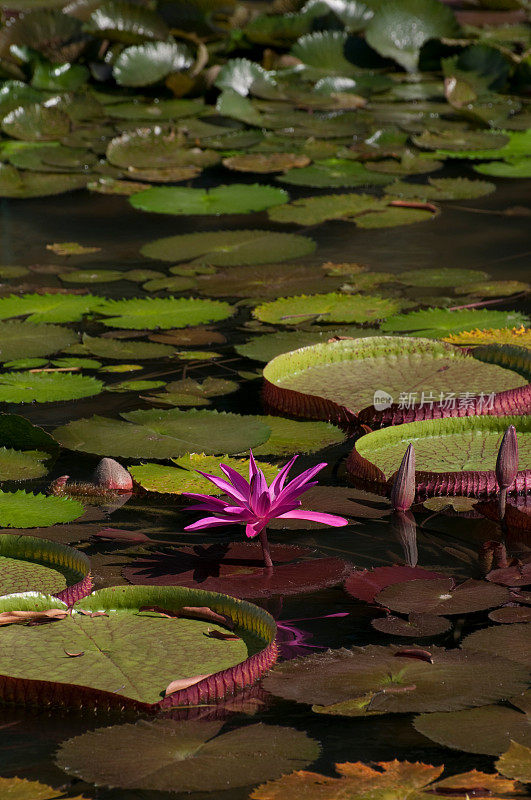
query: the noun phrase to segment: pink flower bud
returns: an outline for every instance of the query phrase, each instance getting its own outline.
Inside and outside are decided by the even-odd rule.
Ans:
[[[395,478],[391,491],[390,497],[392,505],[395,511],[408,511],[415,499],[415,492],[416,488],[415,477],[415,452],[412,444],[409,444]]]
[[[500,489],[508,489],[513,483],[517,475],[518,469],[518,446],[516,432],[514,425],[510,425],[507,429],[504,434],[499,450],[496,465],[496,477]]]
[[[133,488],[133,483],[132,478],[128,471],[115,460],[111,458],[103,458],[97,466],[92,476],[92,480],[95,485],[111,491],[124,492],[131,492]]]

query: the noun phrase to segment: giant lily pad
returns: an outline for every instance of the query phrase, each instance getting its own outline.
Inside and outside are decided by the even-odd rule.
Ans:
[[[455,37],[459,29],[452,11],[436,0],[397,0],[390,5],[379,4],[366,30],[367,43],[383,56],[392,58],[407,70],[413,72],[417,71],[421,47],[429,40]]]
[[[423,418],[441,415],[444,407],[458,414],[460,396],[467,391],[466,398],[483,395],[483,403],[476,402],[477,412],[488,413],[493,404],[485,399],[493,393],[513,392],[516,410],[524,412],[527,380],[515,371],[493,364],[486,365],[457,349],[432,340],[403,337],[372,337],[322,343],[277,356],[264,369],[266,401],[270,406],[287,414],[323,419],[350,420],[362,411],[368,425],[377,420],[386,424],[413,419],[417,415]],[[450,398],[450,405],[442,406],[449,393],[453,393],[455,402]]]
[[[154,553],[123,568],[123,576],[133,584],[162,586],[173,585],[227,592],[242,598],[263,598],[311,593],[323,588],[339,584],[348,574],[350,565],[341,558],[307,558],[311,550],[290,545],[269,545],[274,566],[273,571],[264,567],[261,546],[254,542],[242,542],[225,544],[201,545]]]
[[[0,560],[1,564],[0,595],[4,595],[31,590],[56,595],[68,605],[85,596],[91,591],[90,564],[87,556],[73,548],[47,540],[24,535],[0,534]]]
[[[196,453],[192,453],[176,460],[177,466],[169,466],[157,464],[144,464],[130,467],[129,471],[135,481],[147,491],[165,494],[173,494],[178,495],[188,492],[200,493],[212,495],[222,495],[222,490],[217,487],[197,472],[197,470],[222,478],[226,478],[220,467],[220,458]],[[227,464],[248,480],[249,464],[247,460],[224,457],[222,463]],[[264,463],[258,463],[259,467],[264,473],[268,482],[272,481],[278,472],[277,467]]]
[[[430,647],[428,654],[421,658],[420,652],[392,645],[385,647],[373,646],[336,650],[293,660],[280,664],[263,682],[264,688],[283,698],[313,705],[313,709],[319,713],[358,716],[373,712],[447,711],[482,705],[516,694],[525,688],[527,672],[525,668],[507,660],[464,651]]]
[[[439,308],[426,309],[428,310],[415,311],[390,317],[380,326],[384,332],[411,332],[417,336],[438,338],[449,333],[456,333],[473,328],[479,329],[525,325],[529,322],[527,317],[518,312],[512,311],[498,311],[483,309],[475,309],[451,310]]]
[[[193,57],[188,47],[182,43],[157,41],[129,47],[122,51],[116,60],[113,69],[113,75],[117,83],[123,86],[146,86],[158,82],[171,73],[186,69],[193,63]]]
[[[28,403],[36,401],[41,403],[70,400],[97,395],[103,390],[103,383],[94,377],[68,373],[50,372],[33,373],[28,371],[18,371],[10,373],[0,373],[0,402],[15,403]]]
[[[17,321],[0,322],[0,361],[5,362],[25,358],[32,358],[52,354],[65,348],[77,342],[77,337],[74,332],[66,328],[53,325],[40,325]]]
[[[258,211],[287,202],[289,198],[285,190],[262,185],[233,184],[224,186],[218,186],[210,190],[178,187],[161,187],[151,188],[131,196],[130,201],[134,208],[155,213],[197,215],[213,215],[251,212]]]
[[[509,425],[515,425],[518,433],[520,471],[509,491],[514,492],[524,491],[530,480],[531,448],[531,421],[526,417],[511,417],[482,415],[420,421],[372,432],[363,436],[356,442],[347,462],[347,469],[352,480],[384,493],[398,468],[408,444],[413,441],[416,455],[416,489],[418,498],[441,495],[456,495],[474,497],[485,497],[497,493],[495,466],[502,437]]]
[[[10,702],[67,706],[146,710],[155,710],[185,704],[211,701],[258,678],[275,660],[275,626],[271,617],[263,610],[229,597],[196,590],[166,587],[158,589],[120,586],[101,590],[76,603],[71,614],[46,626],[29,627],[18,625],[4,626],[0,632],[4,646],[0,664],[4,696],[9,696]],[[66,609],[64,604],[46,595],[10,595],[0,600],[0,611],[26,610],[35,611],[53,608]],[[208,635],[213,626],[225,628],[228,621],[238,639],[213,638]]]
[[[271,428],[254,417],[243,417],[236,414],[223,413],[207,410],[182,411],[172,409],[129,412],[123,415],[125,421],[96,416],[87,419],[75,420],[55,430],[54,435],[62,445],[71,449],[103,455],[121,456],[132,458],[146,458],[165,459],[181,456],[192,451],[210,454],[231,454],[243,452],[264,442],[269,438]]]
[[[26,315],[28,323],[60,323],[78,321],[85,315],[94,310],[103,302],[102,298],[90,295],[62,294],[25,294],[18,296],[12,295],[8,297],[0,298],[0,319],[7,319]]]
[[[459,711],[424,714],[414,719],[414,726],[419,732],[441,745],[467,752],[500,755],[506,751],[512,741],[531,747],[531,731],[528,713],[522,713],[525,709],[520,710],[520,698],[516,697],[510,701],[516,708],[500,705],[491,705]],[[523,705],[524,695],[521,699]]]
[[[69,740],[62,744],[57,757],[58,763],[67,773],[99,785],[129,789],[157,790],[174,792],[217,791],[250,784],[306,766],[318,757],[320,750],[318,743],[301,731],[286,727],[257,724],[221,733],[223,722],[198,720],[181,722],[169,719],[161,719],[98,729]],[[110,747],[121,755],[111,760],[106,757]]]
[[[141,250],[142,255],[164,261],[184,261],[195,258],[212,265],[225,266],[268,263],[292,259],[310,254],[315,250],[316,244],[312,239],[303,236],[259,230],[201,232],[168,237],[154,241],[144,246]]]
[[[261,321],[272,324],[295,325],[310,321],[325,322],[363,323],[376,321],[385,318],[401,305],[401,301],[385,297],[356,294],[346,295],[335,293],[304,295],[292,297],[282,297],[276,300],[258,305],[253,312],[254,316]]]
[[[103,314],[108,318],[102,321],[107,326],[112,327],[132,329],[184,328],[190,325],[197,325],[221,320],[230,316],[233,312],[232,306],[225,302],[192,298],[170,298],[139,298],[103,301],[98,309],[99,313]]]
[[[28,493],[22,490],[14,492],[0,492],[0,527],[30,528],[71,522],[81,516],[84,510],[82,505],[77,501],[71,498],[50,496]]]

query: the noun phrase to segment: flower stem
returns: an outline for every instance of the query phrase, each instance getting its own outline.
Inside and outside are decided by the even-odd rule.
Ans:
[[[259,533],[259,538],[262,549],[264,564],[266,568],[273,568],[273,563],[271,558],[267,536],[266,527]]]

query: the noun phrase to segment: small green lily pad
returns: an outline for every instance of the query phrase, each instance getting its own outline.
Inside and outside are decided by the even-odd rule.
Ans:
[[[273,324],[296,325],[310,321],[330,323],[328,322],[362,323],[384,319],[395,312],[402,303],[398,300],[376,296],[355,294],[351,295],[343,295],[335,293],[328,294],[280,298],[270,302],[261,304],[254,309],[253,314],[260,321]]]
[[[130,202],[133,207],[140,210],[166,214],[211,215],[254,212],[287,202],[289,198],[285,191],[278,188],[260,185],[234,184],[225,186],[218,186],[210,190],[178,187],[157,187],[146,190],[130,197]]]

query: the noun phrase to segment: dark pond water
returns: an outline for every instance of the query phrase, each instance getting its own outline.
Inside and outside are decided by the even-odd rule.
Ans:
[[[530,253],[529,217],[506,214],[507,209],[528,204],[531,181],[497,181],[497,192],[479,200],[445,204],[443,214],[432,223],[367,232],[339,222],[322,225],[312,233],[319,246],[307,263],[355,261],[367,264],[371,270],[397,272],[406,269],[457,267],[486,269],[494,278],[529,280]],[[123,269],[144,266],[162,268],[141,258],[138,248],[151,239],[185,232],[234,227],[272,227],[265,216],[213,218],[175,218],[134,212],[124,198],[92,196],[82,191],[71,196],[24,202],[0,201],[0,264],[65,263],[45,249],[49,242],[74,241],[102,248],[96,255],[74,258],[68,263]],[[318,716],[305,706],[261,695],[255,713],[227,713],[227,729],[260,722],[288,725],[306,732],[321,743],[322,753],[311,769],[331,774],[335,761],[384,761],[396,758],[446,765],[450,773],[476,768],[491,771],[494,759],[442,748],[416,732],[411,723],[413,714],[357,719]],[[112,511],[91,507],[79,523],[30,532],[77,546],[92,559],[96,588],[126,583],[121,570],[147,551],[142,546],[93,541],[90,536],[103,527],[139,529],[172,545],[236,540],[241,533],[211,532],[192,534],[182,532],[189,519],[180,506],[137,498]],[[97,789],[82,782],[71,784],[54,764],[53,755],[59,743],[70,736],[111,723],[107,717],[0,708],[0,775],[37,779],[107,800],[170,797],[164,793]],[[359,491],[349,489],[341,463],[349,448],[348,443],[321,454],[330,463],[320,482],[345,487],[345,498],[376,509],[374,520],[360,514],[355,523],[337,531],[293,527],[271,532],[271,541],[316,547],[319,554],[345,558],[358,568],[404,563],[404,552],[392,529],[384,504]],[[307,633],[302,652],[320,652],[320,648],[395,642],[370,628],[374,610],[337,588],[286,598],[274,598],[264,604],[280,622],[290,620]],[[418,565],[443,571],[459,578],[478,577],[477,554],[482,542],[498,536],[496,526],[484,520],[437,516],[431,520],[426,513],[419,515]],[[50,429],[70,420],[97,412],[113,416],[124,410],[147,406],[136,394],[105,393],[97,398],[70,403],[24,406],[23,413],[34,422]],[[259,365],[236,356],[231,345],[251,338],[243,325],[251,316],[244,305],[236,317],[218,326],[227,337],[227,345],[214,347],[224,358],[212,364],[188,363],[187,375],[232,377],[238,369],[257,369]],[[260,410],[259,381],[241,383],[240,391],[215,404],[220,409],[256,413]],[[75,479],[87,478],[97,459],[65,452],[56,464],[51,478],[68,472]],[[474,614],[456,622],[451,631],[437,642],[452,648],[462,636],[487,622],[485,614]],[[133,377],[158,377],[170,380],[183,376],[183,365],[152,362]],[[91,291],[117,297],[138,294],[136,284],[121,282],[89,287]],[[206,800],[237,800],[249,797],[249,788],[201,794]],[[41,276],[41,285],[60,286],[55,276]],[[316,463],[316,454],[301,460],[301,467]],[[324,616],[343,612],[345,616],[329,619]],[[511,308],[516,304],[509,302],[495,308]]]

